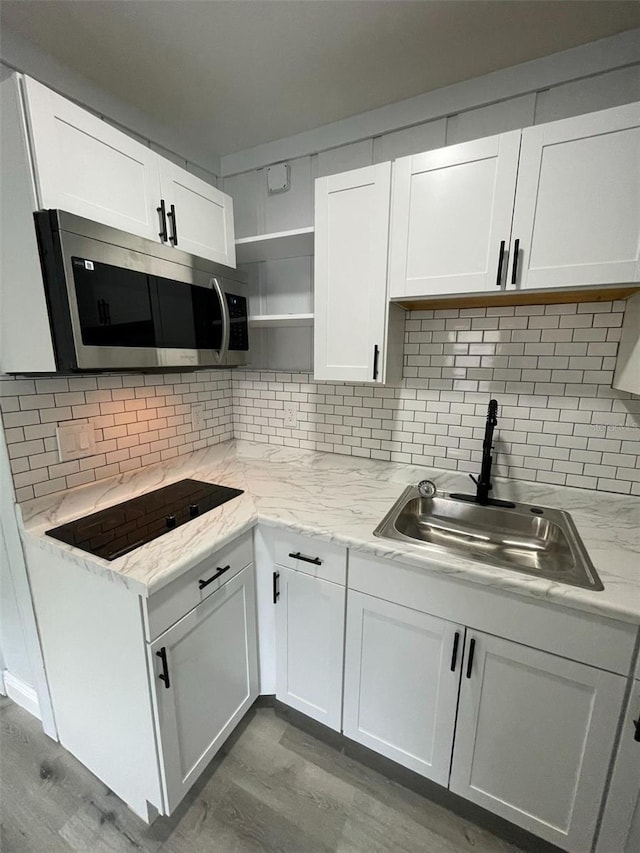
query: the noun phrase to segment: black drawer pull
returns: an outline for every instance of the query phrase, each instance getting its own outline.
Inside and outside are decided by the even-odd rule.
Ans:
[[[156,208],[156,209],[160,217],[160,229],[159,236],[163,243],[168,241],[165,201],[161,198],[160,207]]]
[[[498,263],[497,273],[496,286],[500,287],[501,286],[503,266],[505,251],[505,241],[503,240],[500,244],[499,258]]]
[[[466,675],[467,679],[471,678],[475,647],[476,639],[470,639],[469,654],[467,665]]]
[[[172,232],[169,237],[169,242],[174,246],[178,245],[177,227],[176,218],[175,205],[171,203],[170,207],[170,211],[167,212],[167,217],[172,227]]]
[[[640,742],[640,717],[638,720],[634,720],[633,722],[635,730],[634,739],[636,742]]]
[[[301,554],[299,551],[295,553],[289,553],[289,557],[320,566],[323,562],[320,558],[316,557],[312,558]]]
[[[512,270],[511,284],[515,286],[517,279],[517,274],[519,254],[519,247],[520,243],[519,239],[516,239],[514,245],[513,263]]]
[[[273,572],[273,603],[276,604],[278,599],[280,595],[279,588],[279,582],[280,572]]]
[[[456,668],[458,648],[459,647],[460,633],[455,631],[454,637],[454,641],[450,668],[453,673]]]
[[[222,568],[218,568],[214,575],[212,575],[209,579],[205,580],[200,579],[198,583],[199,585],[199,589],[202,590],[203,589],[231,568],[230,564]]]
[[[156,656],[159,657],[162,663],[162,672],[158,675],[159,679],[163,681],[166,689],[170,688],[170,682],[167,659],[166,652],[166,648],[162,647],[159,651],[156,652]]]

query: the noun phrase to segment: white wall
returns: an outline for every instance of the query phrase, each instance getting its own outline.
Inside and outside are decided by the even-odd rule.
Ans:
[[[33,689],[35,681],[28,653],[24,628],[19,614],[14,585],[9,566],[9,559],[2,527],[0,525],[0,647],[3,659],[2,668]]]
[[[469,140],[640,100],[640,29],[447,87],[446,88],[222,158],[223,189],[233,197],[237,238],[313,225],[313,191],[315,178]],[[268,264],[248,266],[260,309],[251,308],[251,313],[269,313],[263,308],[275,286],[283,314],[304,310],[294,306],[313,299],[313,265],[301,259],[280,261],[278,271]],[[310,328],[253,330],[252,349],[255,367],[307,371],[311,369],[312,333]],[[290,190],[270,196],[267,191],[266,166],[284,160],[290,165]],[[276,273],[280,280],[273,284]]]
[[[21,71],[87,108],[149,146],[154,150],[207,181],[215,184],[220,170],[220,160],[200,137],[190,136],[182,126],[165,124],[113,96],[73,70],[60,63],[44,51],[17,34],[3,28],[0,50],[0,61],[11,69]]]
[[[0,429],[0,640],[4,691],[19,704],[41,719],[45,733],[57,739],[57,732],[46,677],[25,562],[15,513],[13,488],[4,432]]]
[[[638,76],[632,72],[627,76],[625,67],[640,64],[640,28],[618,35],[505,69],[357,115],[286,138],[224,156],[221,160],[221,175],[226,177],[277,162],[342,147],[358,141],[382,137],[401,129],[407,129],[473,110],[509,101],[516,110],[517,101],[521,96],[551,94],[543,97],[541,111],[534,117],[538,122],[603,108],[637,99]],[[599,82],[589,79],[619,69],[618,76],[607,81],[601,90]],[[576,88],[557,91],[557,87],[574,82],[579,84]],[[495,133],[511,127],[496,127]],[[498,119],[495,113],[491,118],[492,123]]]

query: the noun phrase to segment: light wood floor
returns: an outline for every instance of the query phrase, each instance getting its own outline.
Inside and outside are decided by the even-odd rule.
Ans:
[[[159,818],[150,828],[130,812],[124,804],[74,758],[44,735],[38,722],[12,702],[0,697],[0,744],[1,824],[0,849],[5,853],[159,853],[331,853],[505,853],[518,853],[513,846],[382,776],[291,725],[268,708],[259,708],[249,714],[223,755],[218,756],[172,818]]]

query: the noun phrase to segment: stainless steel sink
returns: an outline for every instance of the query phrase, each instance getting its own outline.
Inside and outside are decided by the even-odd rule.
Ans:
[[[604,588],[568,513],[545,507],[516,504],[506,507],[486,506],[449,496],[422,497],[416,487],[408,487],[373,533],[379,537],[452,553],[468,559],[575,586],[600,591]]]

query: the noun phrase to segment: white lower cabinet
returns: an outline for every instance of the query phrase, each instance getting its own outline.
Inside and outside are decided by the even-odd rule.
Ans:
[[[454,623],[367,595],[349,591],[345,667],[344,735],[443,785],[447,785],[454,732],[464,629]]]
[[[274,577],[274,602],[276,606],[276,695],[277,699],[335,730],[340,731],[341,725],[345,603],[345,587],[312,575],[278,565]]]
[[[152,671],[159,732],[159,744],[167,814],[171,813],[254,701],[258,694],[257,639],[256,632],[254,565],[250,564],[170,628],[149,646],[150,667]]]
[[[621,737],[613,773],[610,783],[602,822],[596,848],[597,853],[636,853],[640,848],[640,680],[636,679],[634,682],[622,728]]]
[[[626,678],[480,632],[468,632],[466,645],[450,783],[450,790],[567,850],[583,853],[591,848],[613,746],[626,683]]]
[[[424,606],[418,595],[411,596],[399,573],[388,593],[405,601],[401,604],[353,589],[348,591],[345,663],[343,734],[565,850],[580,853],[591,850],[610,765],[627,681],[627,677],[562,657],[562,626],[557,622],[554,637],[540,636],[540,644],[560,649],[559,655],[463,626],[476,609],[478,619],[519,635],[507,603],[497,596],[492,618],[478,608],[482,593],[447,587],[441,579],[421,580],[435,610],[455,619],[428,614],[409,605]],[[350,583],[375,588],[377,561],[368,563],[369,573],[360,571],[365,562],[355,556],[350,562]]]

